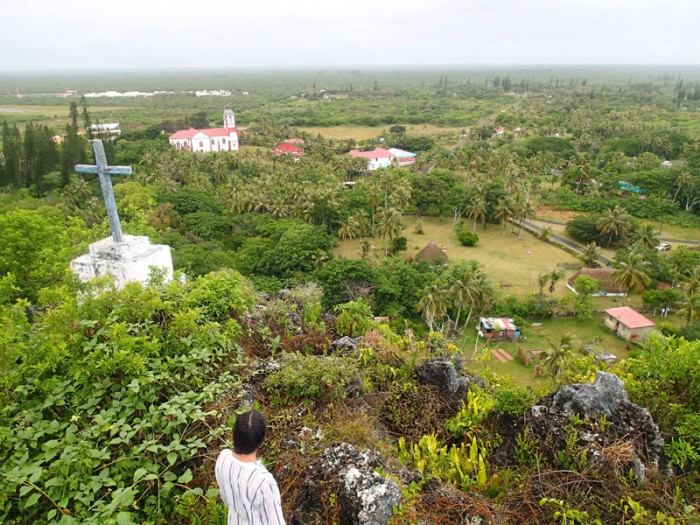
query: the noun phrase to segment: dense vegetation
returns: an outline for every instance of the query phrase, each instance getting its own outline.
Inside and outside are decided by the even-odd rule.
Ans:
[[[279,480],[288,517],[303,500],[299,479],[308,463],[334,440],[378,448],[403,492],[393,523],[453,523],[465,514],[513,523],[697,523],[700,458],[699,385],[700,252],[683,246],[662,254],[657,224],[700,226],[700,102],[697,79],[666,75],[539,71],[323,75],[121,79],[108,86],[113,89],[161,89],[228,88],[243,129],[241,152],[201,155],[169,149],[165,133],[185,125],[217,122],[221,102],[179,94],[129,101],[93,99],[65,105],[66,124],[52,131],[43,119],[13,119],[3,124],[0,168],[0,520],[6,523],[224,523],[225,513],[213,488],[213,461],[219,448],[230,443],[230,423],[250,396],[267,415],[273,432],[263,456]],[[585,266],[603,265],[600,248],[606,249],[617,282],[650,312],[670,313],[661,327],[667,338],[654,338],[612,369],[623,379],[632,401],[650,410],[666,442],[663,464],[640,482],[625,472],[631,440],[606,441],[604,451],[621,468],[615,471],[581,453],[578,433],[605,432],[610,422],[572,419],[561,442],[539,438],[527,422],[530,407],[559,385],[591,381],[596,371],[607,369],[568,334],[531,358],[543,380],[526,389],[489,370],[490,348],[468,337],[479,314],[513,317],[520,324],[571,314],[585,323],[595,311],[587,294],[560,300],[554,293],[564,277],[563,268],[542,267],[537,294],[505,295],[487,266],[471,260],[451,260],[449,266],[406,257],[405,215],[416,215],[415,234],[423,233],[420,217],[439,216],[468,250],[479,250],[485,225],[495,225],[504,239],[523,236],[542,205],[577,213],[561,234],[581,244],[578,255]],[[106,145],[109,162],[134,164],[134,177],[115,179],[115,194],[124,230],[172,246],[175,266],[189,277],[167,283],[156,273],[148,284],[115,290],[107,278],[85,285],[68,272],[68,262],[109,231],[97,181],[73,174],[73,166],[90,158],[85,130],[93,120],[119,118],[126,132]],[[416,377],[415,366],[432,357],[459,358],[468,374],[481,376],[460,399],[448,399]],[[346,151],[382,145],[417,150],[416,166],[369,172]],[[305,133],[295,126],[376,125],[376,138],[339,140]],[[15,82],[28,92],[23,99],[0,98],[2,104],[49,104],[46,92],[65,88],[62,78]],[[269,148],[291,135],[305,138],[301,160],[272,156]],[[357,339],[357,353],[333,350],[330,343],[343,335]],[[464,128],[427,135],[408,126],[423,123]],[[337,495],[328,489],[325,522],[336,520]],[[352,259],[335,255],[339,243],[360,242]],[[462,496],[446,499],[436,496],[435,483],[453,486]],[[103,89],[100,79],[77,79],[82,90]],[[575,287],[595,293],[598,283],[580,277]],[[400,474],[415,466],[421,474],[411,480]],[[552,242],[552,230],[540,230],[542,242]]]

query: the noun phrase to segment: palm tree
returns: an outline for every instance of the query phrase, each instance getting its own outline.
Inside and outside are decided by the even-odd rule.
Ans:
[[[528,197],[520,210],[520,223],[519,238],[522,238],[522,232],[524,225],[525,221],[535,217],[537,209],[533,202]]]
[[[434,331],[435,320],[444,316],[447,310],[448,300],[447,290],[439,284],[434,282],[425,289],[423,294],[416,307],[428,324],[430,332]]]
[[[474,219],[473,226],[473,232],[476,228],[477,219],[481,218],[483,222],[485,218],[487,211],[487,204],[485,195],[481,194],[477,194],[467,208],[467,216]]]
[[[651,265],[648,261],[644,260],[642,254],[634,250],[627,252],[621,259],[617,260],[613,264],[616,270],[613,274],[614,282],[620,284],[627,293],[629,290],[642,292],[650,284],[651,279],[648,273],[648,269]],[[623,294],[622,303],[624,306],[625,297]]]
[[[350,215],[341,225],[338,231],[338,234],[341,239],[354,239],[355,237],[360,235],[359,226],[355,217]]]
[[[658,245],[660,241],[659,236],[659,232],[651,224],[643,224],[632,234],[631,239],[635,244],[639,244],[650,249],[655,249]]]
[[[692,294],[687,291],[685,293],[685,301],[678,307],[677,313],[686,320],[686,327],[694,320],[700,317],[700,294]]]
[[[496,217],[502,222],[503,228],[503,235],[505,236],[506,229],[506,225],[509,218],[513,217],[512,202],[508,197],[498,202],[494,212]]]
[[[558,342],[548,338],[549,346],[539,357],[540,362],[539,366],[547,372],[552,378],[555,384],[558,383],[562,375],[566,370],[570,359],[572,355],[572,347],[573,339],[571,335],[563,335]]]
[[[385,256],[388,256],[388,245],[394,238],[399,236],[402,229],[401,218],[402,218],[401,214],[397,209],[380,207],[377,212],[378,234],[384,239],[385,249]]]
[[[550,295],[554,293],[556,283],[560,281],[565,275],[565,271],[560,268],[555,268],[548,274],[549,288]]]
[[[596,222],[596,227],[601,233],[610,235],[609,236],[607,247],[611,246],[613,237],[619,238],[627,235],[631,228],[631,218],[626,212],[624,207],[617,206],[613,209],[608,209],[606,213]]]
[[[692,268],[684,273],[681,277],[681,284],[685,291],[690,295],[696,295],[700,290],[700,265],[697,265]]]
[[[580,258],[584,263],[587,267],[597,267],[597,262],[600,257],[600,249],[594,240],[581,249]]]

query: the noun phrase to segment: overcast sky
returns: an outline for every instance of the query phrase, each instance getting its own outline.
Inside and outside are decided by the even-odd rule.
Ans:
[[[1,0],[0,5],[0,71],[121,69],[126,68],[250,68],[438,65],[537,64],[650,64],[675,65],[700,63],[700,0],[228,0]]]

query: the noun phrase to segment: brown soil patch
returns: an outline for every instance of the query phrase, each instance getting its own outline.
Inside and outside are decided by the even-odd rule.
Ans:
[[[543,206],[537,209],[536,216],[539,218],[545,219],[556,220],[563,222],[567,222],[578,216],[581,213],[577,212],[557,210],[554,210],[546,206]]]

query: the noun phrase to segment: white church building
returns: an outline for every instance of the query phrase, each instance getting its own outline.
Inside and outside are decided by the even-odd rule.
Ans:
[[[229,151],[237,151],[239,148],[239,142],[238,131],[235,124],[235,116],[233,111],[228,106],[223,113],[223,128],[199,129],[190,128],[186,130],[180,130],[169,136],[169,143],[176,148],[198,152]]]

